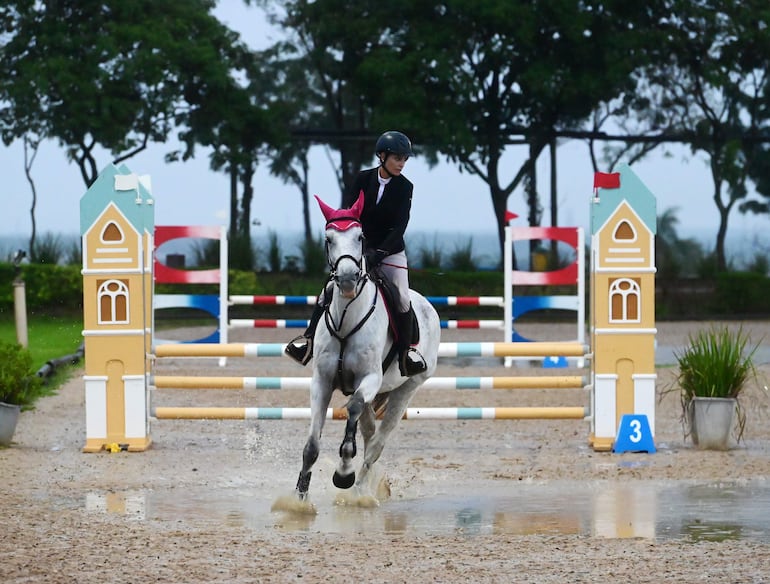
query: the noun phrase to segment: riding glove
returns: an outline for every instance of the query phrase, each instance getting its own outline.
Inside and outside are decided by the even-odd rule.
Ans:
[[[375,249],[369,249],[365,251],[366,264],[368,269],[375,267],[381,263],[383,259],[389,255],[389,253],[383,250]]]

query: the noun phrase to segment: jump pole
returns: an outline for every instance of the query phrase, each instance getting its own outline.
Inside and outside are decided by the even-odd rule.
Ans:
[[[584,420],[588,418],[587,408],[577,406],[573,407],[474,407],[408,408],[402,419],[407,420],[516,420],[567,419]],[[310,408],[250,407],[155,407],[152,413],[156,419],[185,419],[192,420],[223,419],[242,420],[250,419],[271,420],[305,420],[310,418]],[[347,408],[327,408],[326,419],[337,420],[347,420]]]
[[[304,319],[230,319],[228,327],[232,329],[253,328],[268,328],[277,329],[300,328],[305,329],[308,325],[310,320]],[[504,321],[500,320],[474,320],[467,319],[463,320],[440,320],[440,327],[443,329],[489,329],[502,330],[504,327]]]
[[[234,305],[314,305],[317,300],[316,296],[259,295],[231,295],[229,298],[229,304]],[[500,296],[461,297],[455,296],[429,296],[425,298],[434,306],[486,306],[503,307],[504,297]]]
[[[525,343],[503,342],[444,342],[439,345],[439,357],[547,357],[553,355],[584,357],[590,356],[588,345],[572,342],[533,342]],[[154,347],[154,355],[159,358],[172,357],[252,357],[283,356],[285,344],[277,343],[181,344],[161,344]]]
[[[186,376],[155,376],[150,377],[150,383],[158,389],[219,389],[242,390],[256,389],[267,390],[308,390],[311,385],[311,377],[268,377]],[[532,376],[528,377],[431,377],[420,387],[426,389],[556,389],[587,388],[587,380],[580,376]]]

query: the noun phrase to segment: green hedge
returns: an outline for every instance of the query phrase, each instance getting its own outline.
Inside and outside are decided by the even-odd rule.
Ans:
[[[25,284],[25,295],[28,312],[42,312],[48,314],[63,312],[82,311],[82,278],[80,266],[66,266],[43,264],[26,264],[21,267],[21,276]],[[16,278],[16,268],[11,264],[0,263],[0,314],[13,312],[14,300],[14,289],[13,282]]]
[[[715,314],[766,315],[770,312],[770,303],[768,297],[770,279],[760,274],[749,272],[736,272],[734,273],[725,273],[717,275],[715,296],[711,311]]]

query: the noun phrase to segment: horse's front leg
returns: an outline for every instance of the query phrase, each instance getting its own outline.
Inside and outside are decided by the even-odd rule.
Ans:
[[[307,498],[312,473],[311,469],[317,460],[320,450],[320,439],[326,417],[327,409],[331,399],[332,391],[331,385],[318,380],[314,374],[311,384],[311,423],[308,438],[303,450],[302,465],[296,487],[296,494],[301,501]]]
[[[356,437],[358,422],[367,404],[369,404],[380,389],[382,376],[377,374],[368,374],[362,378],[360,383],[348,402],[347,407],[348,418],[346,424],[344,437],[339,450],[340,462],[333,476],[333,484],[340,489],[349,489],[355,482],[355,473],[352,461],[357,454]]]

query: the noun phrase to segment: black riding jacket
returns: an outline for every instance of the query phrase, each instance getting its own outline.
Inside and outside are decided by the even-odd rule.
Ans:
[[[377,177],[378,167],[359,172],[350,190],[344,194],[342,208],[350,208],[358,198],[360,190],[364,192],[364,207],[360,219],[365,239],[365,249],[374,249],[393,254],[405,250],[404,236],[410,217],[413,184],[403,175],[393,176],[390,181],[384,188],[383,195],[378,205],[377,194],[380,186]]]

